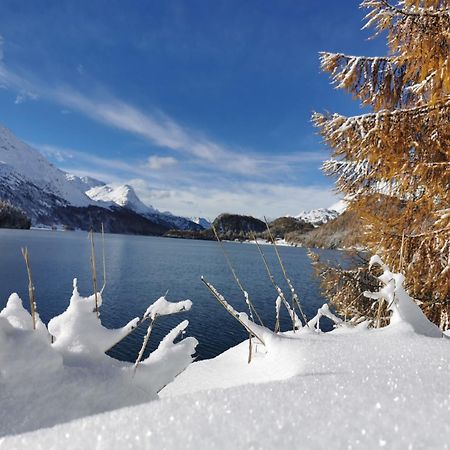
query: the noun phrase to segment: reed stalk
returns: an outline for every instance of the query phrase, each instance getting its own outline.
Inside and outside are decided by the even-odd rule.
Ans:
[[[91,245],[91,255],[90,259],[91,265],[92,277],[94,293],[95,301],[95,311],[98,318],[99,316],[98,294],[97,281],[96,262],[95,247],[93,233],[92,229],[89,234],[90,241]]]
[[[202,277],[201,279],[202,281],[214,297],[225,309],[231,316],[241,324],[248,333],[254,336],[264,345],[266,344],[263,339],[254,331],[239,318],[239,313],[232,308],[217,291],[214,286]]]
[[[32,279],[32,274],[29,256],[29,252],[27,247],[21,249],[25,261],[28,277],[28,290],[30,306],[32,320],[32,324],[34,331],[36,328],[36,309],[35,288]]]
[[[287,301],[281,288],[277,284],[273,275],[270,270],[266,257],[259,244],[255,235],[252,232],[251,235],[252,239],[254,240],[259,252],[264,264],[266,271],[271,282],[277,294],[281,299],[283,304],[286,308],[292,321],[293,326],[295,329],[295,311],[292,310]],[[278,332],[280,328],[279,319],[279,314],[277,314],[276,322],[274,331]]]
[[[101,292],[102,295],[106,285],[106,279],[107,281],[106,274],[106,266],[105,247],[105,241],[104,230],[104,226],[103,221],[101,225],[102,241],[102,248],[103,276],[103,283],[102,288],[100,292]]]
[[[133,377],[136,372],[137,368],[143,357],[144,353],[145,350],[147,346],[155,323],[157,318],[156,314],[152,320],[151,320],[147,330],[147,332],[144,338],[142,346],[140,350],[136,361],[134,365],[134,368]]]
[[[268,223],[266,217],[264,217],[265,222],[270,239],[273,245],[284,277],[291,291],[292,298],[291,296],[292,308],[295,312],[295,304],[299,311],[306,326],[309,326],[306,316],[304,313],[300,303],[298,299],[298,296],[292,283],[290,279],[287,274],[285,267],[280,254],[277,247],[276,242],[273,236]],[[295,332],[295,326],[293,331]]]
[[[248,291],[246,291],[241,283],[240,279],[239,279],[224,245],[217,232],[215,227],[212,223],[211,226],[217,241],[219,244],[223,253],[224,257],[237,285],[240,289],[244,296],[244,298],[249,310],[249,314],[252,321],[255,322],[253,315],[255,315],[261,325],[264,326],[263,322],[254,305],[248,294]]]

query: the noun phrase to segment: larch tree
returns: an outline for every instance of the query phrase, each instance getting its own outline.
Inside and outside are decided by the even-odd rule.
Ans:
[[[364,0],[360,6],[370,8],[364,28],[373,27],[376,35],[387,35],[389,56],[375,57],[364,57],[335,53],[321,53],[321,65],[323,70],[330,73],[334,86],[347,90],[364,105],[373,109],[370,113],[352,117],[335,114],[313,114],[313,121],[326,141],[333,150],[333,155],[323,166],[325,173],[336,177],[336,187],[349,201],[349,209],[358,214],[362,222],[362,243],[370,252],[379,254],[391,267],[404,273],[410,294],[421,300],[423,309],[428,317],[443,328],[448,328],[450,311],[450,35],[450,0],[404,0],[394,5],[385,0]]]

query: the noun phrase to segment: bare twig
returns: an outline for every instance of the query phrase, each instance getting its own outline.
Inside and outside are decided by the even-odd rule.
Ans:
[[[103,270],[103,283],[102,288],[100,292],[101,292],[102,295],[106,285],[106,279],[107,281],[106,274],[106,266],[105,247],[104,227],[103,221],[101,225],[102,241],[102,250]]]
[[[212,284],[211,284],[206,280],[202,276],[201,280],[220,304],[224,307],[226,311],[240,323],[248,333],[254,335],[264,346],[265,344],[264,340],[255,333],[248,325],[243,322],[239,316],[239,313],[232,308],[217,291]]]
[[[277,247],[276,242],[273,236],[268,223],[266,217],[264,217],[265,222],[269,236],[274,247],[282,272],[287,283],[291,291],[292,299],[291,298],[292,304],[292,310],[295,311],[295,305],[299,310],[301,315],[306,326],[309,326],[306,316],[304,313],[299,301],[298,296],[290,279],[287,274],[285,267],[280,254]],[[295,326],[294,329],[295,332]]]
[[[91,257],[90,257],[92,276],[94,293],[95,301],[95,311],[97,315],[98,318],[99,316],[98,294],[97,283],[96,262],[95,249],[93,233],[92,229],[89,234],[89,236],[91,244]]]
[[[138,357],[134,365],[134,368],[133,377],[136,372],[138,366],[143,357],[144,353],[145,350],[148,344],[152,330],[157,318],[157,313],[150,322],[149,326],[148,327],[147,332],[144,338],[142,346],[138,355]]]
[[[255,322],[253,315],[254,314],[258,320],[261,325],[264,326],[263,322],[256,309],[248,294],[248,290],[247,292],[242,285],[232,264],[229,256],[222,241],[219,236],[214,225],[211,223],[211,227],[218,242],[223,252],[224,257],[231,272],[237,284],[244,296],[245,301],[248,307],[251,320]]]
[[[28,291],[29,295],[30,307],[32,319],[33,329],[36,330],[36,309],[35,290],[32,279],[31,265],[30,264],[28,248],[26,247],[21,249],[25,262],[27,270],[28,278]]]
[[[259,244],[255,235],[252,232],[251,235],[252,239],[254,240],[262,259],[268,275],[271,282],[275,290],[282,301],[283,304],[286,308],[292,321],[293,327],[295,327],[295,311],[292,310],[287,301],[282,290],[277,284],[273,275],[270,270],[266,257]],[[277,314],[276,322],[274,332],[278,332],[280,328],[279,319],[279,314]]]

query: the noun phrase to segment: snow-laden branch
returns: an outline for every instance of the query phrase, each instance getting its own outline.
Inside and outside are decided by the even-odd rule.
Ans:
[[[378,255],[373,255],[369,264],[371,266],[377,264],[383,269],[383,274],[378,279],[382,282],[383,286],[378,292],[364,292],[364,296],[373,300],[386,302],[388,308],[392,313],[390,320],[390,326],[405,324],[413,329],[418,334],[433,337],[442,337],[443,334],[439,328],[427,319],[420,308],[416,303],[414,299],[409,296],[403,286],[405,279],[403,274],[391,272],[389,268],[381,259]]]

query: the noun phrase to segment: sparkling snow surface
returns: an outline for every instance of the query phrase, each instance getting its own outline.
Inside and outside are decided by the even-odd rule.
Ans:
[[[308,334],[288,342],[284,355],[258,355],[249,366],[246,361],[247,343],[243,343],[213,360],[194,363],[164,394],[162,400],[82,419],[37,432],[0,439],[0,448],[55,449],[87,448],[108,449],[143,448],[191,449],[264,448],[290,449],[301,448],[447,448],[450,440],[450,340],[443,338],[432,338],[416,335],[408,325],[402,325],[375,331],[338,331],[320,335]],[[262,383],[265,376],[270,380],[294,374],[290,379]]]
[[[355,448],[444,449],[450,447],[450,339],[429,321],[403,288],[403,276],[389,271],[379,258],[372,258],[371,263],[382,265],[384,272],[380,279],[384,286],[378,293],[365,293],[368,297],[387,302],[392,312],[391,325],[380,329],[367,329],[366,322],[355,327],[338,320],[338,326],[333,332],[323,333],[313,327],[322,314],[332,314],[323,306],[309,324],[295,333],[276,334],[251,322],[241,312],[238,317],[266,343],[264,347],[254,341],[252,362],[247,364],[248,342],[244,342],[214,359],[187,365],[192,346],[183,350],[185,360],[175,359],[188,368],[161,391],[159,400],[91,416],[24,434],[0,438],[0,448],[47,449],[120,449],[131,448],[172,449],[292,449]],[[31,380],[27,383],[27,368],[37,374],[43,369],[24,364],[20,354],[1,367],[4,381],[14,388],[10,395],[19,399],[21,403],[3,398],[0,424],[8,420],[12,428],[20,428],[22,421],[31,419],[37,422],[51,412],[58,415],[58,408],[70,409],[75,402],[54,401],[54,386],[35,386]],[[12,333],[12,328],[19,330],[29,321],[20,307],[18,298],[14,297],[0,318],[9,322],[2,322],[4,336],[0,336],[8,352],[9,338],[26,337],[25,345],[34,342],[38,351],[46,341],[46,333]],[[79,373],[83,386],[94,404],[99,394],[91,388],[92,378]],[[173,337],[169,335],[168,344],[161,347],[162,355],[170,360],[178,344],[173,344]],[[123,386],[111,384],[110,397],[115,398]],[[29,353],[28,346],[12,342],[18,350]],[[146,376],[153,377],[158,364],[149,367]],[[35,396],[40,398],[40,411],[34,409]],[[106,379],[99,385],[108,388],[110,380]],[[0,378],[0,394],[6,395]],[[160,370],[167,362],[158,359]],[[53,371],[61,362],[56,358]],[[156,309],[166,310],[162,302]],[[14,379],[15,372],[23,378]]]

